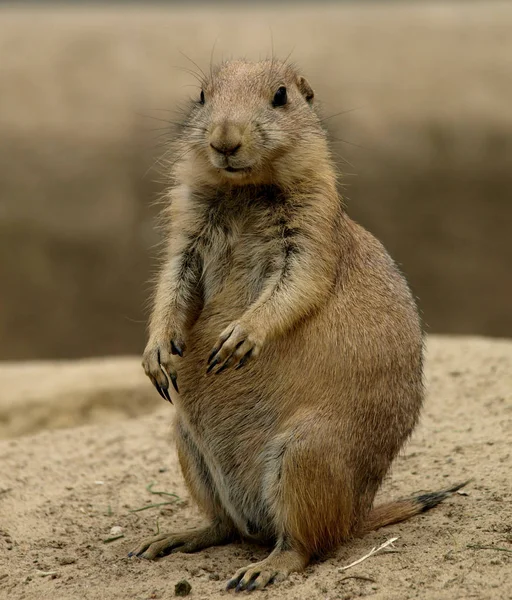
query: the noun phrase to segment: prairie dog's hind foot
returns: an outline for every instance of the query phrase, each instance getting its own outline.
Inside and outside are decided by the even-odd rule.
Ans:
[[[127,555],[130,556],[135,556],[151,560],[177,552],[188,553],[193,553],[211,546],[220,545],[230,542],[233,538],[233,532],[225,525],[218,523],[214,523],[208,526],[174,533],[165,533],[143,539],[138,546]]]
[[[230,579],[227,585],[227,590],[235,589],[235,592],[244,591],[251,591],[261,589],[272,583],[282,581],[287,578],[290,573],[301,571],[305,568],[309,561],[309,557],[294,549],[283,549],[283,545],[279,545],[265,560],[247,566],[238,570],[232,579]]]

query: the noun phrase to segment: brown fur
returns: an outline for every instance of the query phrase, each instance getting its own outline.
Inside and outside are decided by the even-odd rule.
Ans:
[[[423,341],[417,310],[408,286],[380,242],[348,217],[336,190],[336,177],[324,130],[313,105],[313,90],[291,65],[272,60],[256,63],[236,61],[223,64],[202,81],[205,103],[194,102],[179,137],[173,185],[169,193],[167,255],[158,283],[143,366],[160,393],[170,399],[167,372],[180,393],[172,394],[176,409],[176,437],[182,470],[190,492],[213,524],[205,529],[144,540],[134,553],[150,558],[173,551],[190,551],[228,541],[235,535],[276,544],[268,559],[239,571],[228,586],[254,590],[305,566],[313,555],[321,555],[363,531],[403,517],[404,505],[371,513],[374,497],[392,462],[416,424],[423,399]],[[274,96],[280,87],[287,87],[287,103],[274,107]],[[415,512],[407,505],[407,517]]]

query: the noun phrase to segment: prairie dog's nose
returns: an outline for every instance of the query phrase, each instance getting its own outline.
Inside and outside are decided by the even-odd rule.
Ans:
[[[242,135],[239,127],[233,124],[223,124],[215,127],[210,137],[210,146],[216,151],[227,156],[235,154],[242,144]]]

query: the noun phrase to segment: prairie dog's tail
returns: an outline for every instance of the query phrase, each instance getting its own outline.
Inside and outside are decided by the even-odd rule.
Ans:
[[[364,532],[370,532],[385,526],[404,521],[416,515],[429,510],[469,483],[471,479],[445,490],[423,494],[413,497],[384,504],[373,508],[366,521],[363,528]]]

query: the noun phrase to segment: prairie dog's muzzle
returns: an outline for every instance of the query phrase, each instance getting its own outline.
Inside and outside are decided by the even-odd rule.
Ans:
[[[210,147],[217,152],[225,156],[232,156],[238,151],[242,144],[242,133],[239,125],[232,123],[223,123],[214,127],[210,137]]]

